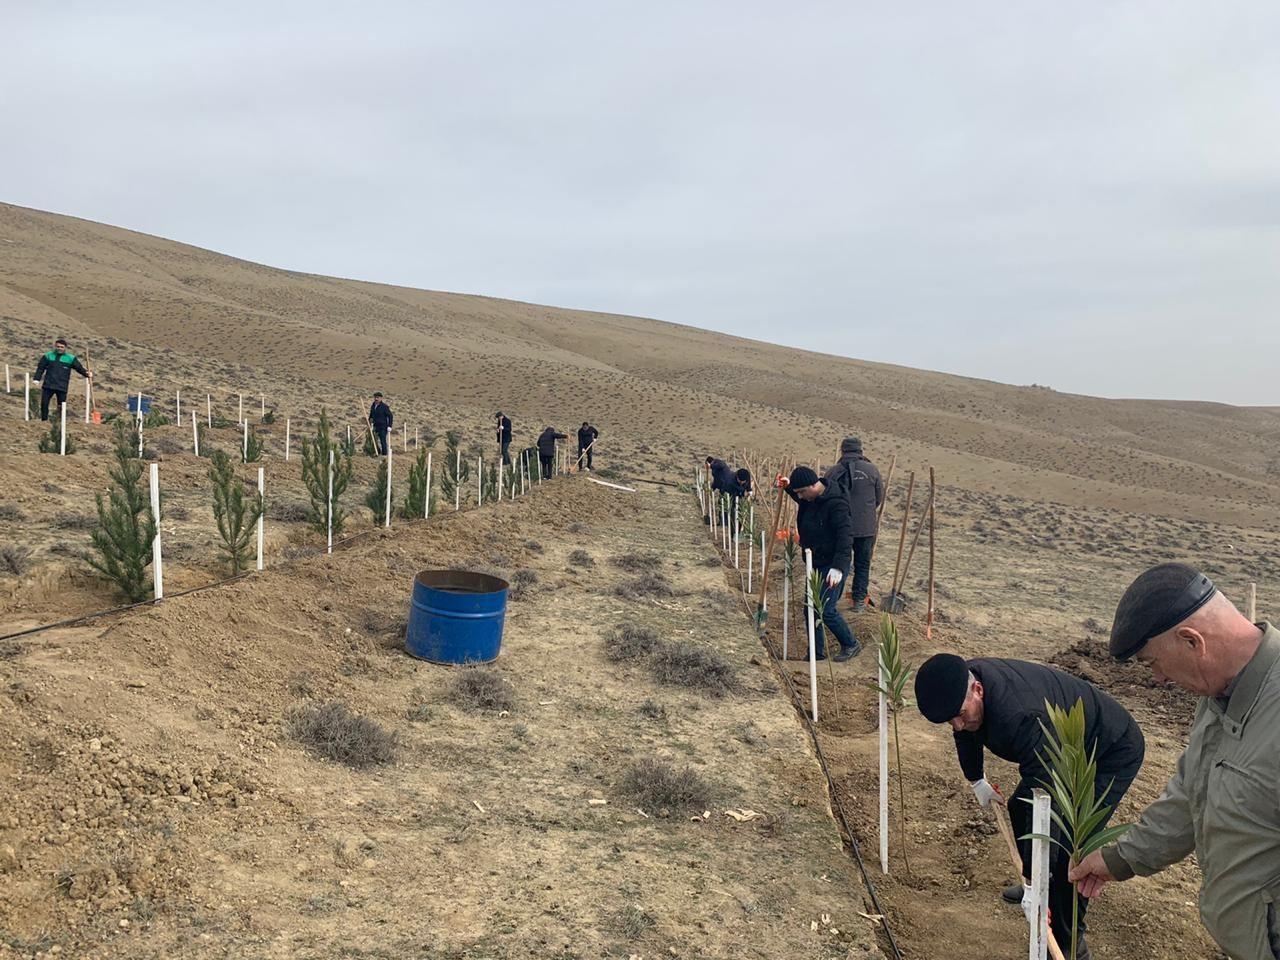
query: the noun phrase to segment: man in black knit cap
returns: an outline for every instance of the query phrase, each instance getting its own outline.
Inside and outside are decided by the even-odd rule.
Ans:
[[[1046,742],[1042,725],[1050,726],[1045,702],[1068,710],[1079,700],[1084,703],[1086,749],[1096,751],[1098,794],[1113,811],[1139,771],[1144,755],[1144,739],[1135,721],[1117,701],[1084,680],[1046,666],[1013,659],[985,658],[966,660],[953,654],[937,654],[921,665],[914,682],[919,711],[933,723],[950,723],[961,768],[981,806],[1007,802],[984,775],[984,748],[1019,767],[1020,780],[1007,807],[1016,837],[1030,833],[1030,800],[1032,789],[1046,784],[1050,778],[1042,759]],[[1056,844],[1051,846],[1049,900],[1051,928],[1059,944],[1069,944],[1074,889],[1068,880],[1068,853]],[[1030,876],[1030,841],[1019,842],[1025,878]],[[1005,899],[1015,903],[1023,898],[1024,888],[1017,885],[1005,891]],[[1081,935],[1076,960],[1088,960],[1090,953]],[[1080,897],[1081,934],[1086,901]]]
[[[1155,681],[1173,683],[1200,696],[1186,749],[1164,791],[1116,843],[1086,856],[1070,873],[1084,896],[1097,896],[1109,881],[1151,875],[1195,853],[1203,878],[1198,907],[1204,926],[1223,951],[1235,960],[1275,960],[1280,957],[1280,631],[1268,623],[1251,623],[1202,573],[1182,563],[1165,563],[1146,570],[1130,585],[1117,606],[1110,641],[1110,654],[1120,662],[1134,657],[1150,667]]]
[[[828,488],[813,469],[801,465],[794,469],[789,478],[780,478],[779,483],[798,504],[796,524],[802,550],[812,550],[813,569],[823,576],[821,598],[814,598],[815,605],[821,609],[821,624],[815,624],[815,658],[825,659],[824,624],[838,640],[839,650],[831,656],[837,662],[845,661],[861,652],[861,646],[836,606],[847,582],[851,560],[852,536],[848,502],[841,494]]]

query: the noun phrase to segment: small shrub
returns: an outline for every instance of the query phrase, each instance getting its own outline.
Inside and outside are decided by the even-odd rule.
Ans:
[[[94,518],[84,514],[70,513],[62,513],[55,516],[53,520],[54,526],[63,529],[92,529],[96,522]]]
[[[649,551],[637,551],[610,558],[611,564],[632,573],[640,573],[649,571],[661,565],[662,560],[659,554]]]
[[[274,424],[276,417],[273,409],[269,409],[261,418],[261,422],[269,425]]]
[[[456,673],[448,691],[448,699],[457,706],[469,712],[498,712],[510,710],[514,705],[514,699],[509,686],[497,669],[486,665],[474,665],[465,667]]]
[[[515,600],[523,599],[532,586],[538,583],[539,578],[535,571],[527,568],[518,570],[511,576],[510,582],[511,586],[510,595]]]
[[[643,758],[626,769],[618,783],[619,791],[642,808],[658,811],[691,809],[702,810],[710,804],[712,791],[699,773],[689,765],[677,768],[666,762],[655,758]]]
[[[152,429],[163,426],[167,426],[171,423],[170,418],[156,410],[154,409],[145,415],[143,422],[144,429]]]
[[[633,944],[644,937],[656,924],[655,918],[638,905],[624,905],[612,918],[611,925],[622,938],[629,944]]]
[[[289,675],[287,682],[287,688],[290,694],[298,698],[311,698],[315,696],[314,675],[308,670],[302,670]]]
[[[609,631],[604,637],[606,658],[613,662],[633,662],[647,657],[660,646],[660,640],[656,633],[649,628],[629,623],[625,623]]]
[[[714,649],[683,640],[670,644],[662,644],[653,654],[650,662],[655,678],[663,683],[696,689],[716,698],[735,691],[737,684],[734,669],[727,659]]]
[[[540,554],[544,553],[544,548],[542,544],[535,540],[530,539],[525,541],[525,549],[536,554]]]
[[[568,561],[571,566],[580,567],[590,567],[594,566],[594,561],[590,554],[584,549],[576,549],[569,554]]]
[[[85,556],[86,561],[93,569],[115,585],[129,602],[143,601],[150,591],[146,571],[152,560],[152,544],[155,534],[155,524],[150,510],[149,489],[143,481],[143,464],[133,457],[132,437],[137,436],[118,420],[115,430],[115,466],[108,472],[113,485],[105,502],[101,492],[95,496],[99,524],[91,533],[92,553]]]
[[[614,589],[614,594],[619,597],[625,599],[635,600],[647,597],[667,597],[675,595],[671,585],[660,572],[646,572],[637,578],[617,584]]]
[[[295,708],[288,717],[287,732],[311,751],[325,758],[356,768],[393,762],[397,745],[396,735],[386,730],[375,722],[352,712],[346,704],[340,701],[333,701],[320,705],[309,704]]]
[[[213,512],[221,542],[219,549],[234,576],[247,569],[252,560],[251,543],[256,539],[256,524],[263,511],[262,497],[254,490],[250,492],[236,475],[230,457],[222,451],[213,451],[209,473],[213,497]]]
[[[13,545],[5,545],[0,550],[0,566],[9,573],[20,576],[28,569],[31,552],[30,548]]]
[[[265,516],[270,520],[285,522],[302,522],[307,520],[309,515],[309,509],[306,504],[298,501],[293,501],[273,499],[266,508]]]
[[[17,521],[22,521],[26,519],[25,513],[19,508],[11,504],[0,504],[0,520]]]
[[[375,521],[380,521],[384,518],[387,506],[388,460],[384,457],[380,461],[376,478],[374,485],[366,495],[364,503],[373,514]]]
[[[587,528],[584,524],[575,521],[567,525],[566,530],[568,533],[579,534],[586,532]]]
[[[51,420],[49,432],[40,438],[38,445],[38,451],[42,453],[49,453],[58,454],[61,450],[61,425],[59,420]],[[66,439],[66,453],[69,455],[74,453],[76,448],[69,428]]]
[[[417,688],[410,694],[408,706],[406,710],[406,718],[411,722],[428,722],[434,719],[435,713],[429,693],[425,688]]]
[[[189,520],[190,516],[189,511],[185,506],[179,505],[168,505],[165,509],[165,518],[173,520],[184,521]]]
[[[641,715],[653,720],[665,720],[667,716],[667,712],[664,705],[655,701],[650,698],[648,698],[639,705],[638,711]]]

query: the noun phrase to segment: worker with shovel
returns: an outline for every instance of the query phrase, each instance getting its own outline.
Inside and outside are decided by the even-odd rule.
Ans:
[[[41,401],[40,406],[41,420],[48,421],[50,400],[56,396],[60,408],[65,405],[70,382],[70,374],[74,370],[91,381],[93,375],[85,369],[75,355],[68,352],[66,340],[60,337],[55,341],[54,349],[41,355],[33,378],[41,382]]]
[[[496,433],[500,449],[501,461],[504,466],[510,465],[509,447],[512,441],[512,421],[500,411],[495,413]]]
[[[580,469],[584,468],[589,471],[593,469],[593,446],[599,435],[599,430],[585,420],[577,432],[577,465]]]
[[[966,660],[954,654],[940,653],[926,660],[917,673],[914,687],[919,710],[930,722],[951,724],[961,769],[981,806],[1006,805],[1003,795],[984,776],[984,748],[1019,767],[1020,780],[1007,805],[1015,837],[1031,833],[1031,792],[1051,779],[1042,759],[1045,752],[1045,728],[1050,726],[1045,702],[1067,710],[1080,700],[1084,703],[1086,748],[1095,752],[1097,767],[1096,791],[1108,808],[1102,828],[1139,772],[1145,752],[1144,738],[1134,719],[1116,700],[1084,680],[1046,666],[1013,659],[981,658]],[[1090,953],[1084,939],[1086,899],[1078,895],[1068,878],[1068,851],[1058,844],[1052,844],[1048,904],[1053,935],[1061,945],[1071,942],[1072,896],[1078,896],[1080,921],[1077,960],[1089,960]],[[1024,877],[1030,877],[1030,840],[1019,841]],[[1005,901],[1022,902],[1027,888],[1018,883],[1003,892]]]
[[[798,465],[788,478],[780,477],[778,481],[797,504],[796,525],[802,550],[812,550],[813,570],[825,572],[821,599],[821,624],[815,626],[815,657],[819,660],[825,659],[824,626],[829,628],[838,641],[839,649],[831,658],[837,662],[847,661],[861,652],[861,646],[836,606],[846,584],[851,560],[852,540],[848,503],[845,498],[825,485],[812,468]]]
[[[393,415],[389,405],[384,401],[382,392],[375,392],[368,416],[368,420],[376,435],[377,451],[381,456],[386,456],[388,451],[388,432],[393,422]]]
[[[860,437],[848,437],[841,442],[840,459],[825,475],[826,483],[846,497],[850,505],[853,541],[853,582],[851,588],[851,600],[854,612],[862,612],[866,604],[871,563],[878,530],[879,512],[885,498],[885,485],[877,467],[864,456]]]

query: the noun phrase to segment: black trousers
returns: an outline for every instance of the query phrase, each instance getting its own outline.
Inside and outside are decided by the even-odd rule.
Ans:
[[[1128,737],[1114,745],[1099,759],[1095,789],[1110,809],[1107,816],[1097,829],[1104,827],[1140,770],[1145,750],[1142,734],[1135,726]],[[1088,900],[1075,894],[1075,889],[1068,879],[1069,855],[1067,850],[1055,842],[1050,848],[1049,908],[1051,912],[1051,930],[1064,953],[1070,955],[1070,945],[1073,896],[1078,903],[1079,929],[1082,936],[1086,929],[1085,916]],[[1024,779],[1018,785],[1008,802],[1008,810],[1015,837],[1021,837],[1031,833],[1032,812],[1030,802],[1034,785]],[[1023,862],[1024,876],[1030,878],[1031,840],[1019,840],[1019,849]],[[1055,823],[1051,833],[1061,839],[1059,830]]]
[[[387,455],[388,449],[388,427],[381,427],[375,426],[375,430],[377,439],[378,452],[383,456]]]
[[[501,452],[501,461],[503,465],[510,465],[511,462],[509,454],[510,440],[504,440],[500,442]]]
[[[589,446],[585,448],[579,448],[578,453],[578,465],[585,466],[590,469],[593,463],[593,447]]]
[[[42,387],[41,394],[41,402],[40,407],[41,419],[46,422],[49,418],[49,408],[51,398],[56,396],[60,407],[66,403],[67,395],[67,389],[57,390],[46,387]]]
[[[540,453],[539,458],[542,478],[549,478],[553,476],[554,468],[554,455],[541,455]]]
[[[851,589],[851,597],[854,607],[860,611],[865,602],[869,585],[869,576],[876,536],[853,537],[853,581]]]

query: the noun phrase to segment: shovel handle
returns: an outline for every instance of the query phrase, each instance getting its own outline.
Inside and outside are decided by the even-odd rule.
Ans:
[[[997,804],[995,814],[997,825],[1006,843],[1015,874],[1026,884],[1022,873],[1023,869],[1021,855],[1018,850],[1009,819],[1007,811],[1004,806]],[[1049,953],[1053,960],[1066,960],[1051,929],[1046,931],[1046,939]]]

